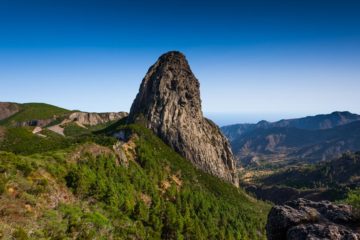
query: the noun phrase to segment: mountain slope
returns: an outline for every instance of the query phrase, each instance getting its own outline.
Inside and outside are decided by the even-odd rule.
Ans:
[[[38,239],[45,238],[58,239],[71,238],[94,239],[265,239],[264,227],[268,210],[267,205],[248,196],[243,192],[233,186],[197,169],[165,144],[149,130],[137,125],[126,126],[119,123],[101,132],[110,134],[122,132],[124,137],[121,142],[99,133],[93,138],[76,137],[70,146],[54,148],[43,146],[41,151],[25,156],[12,153],[9,147],[6,152],[0,152],[0,206],[7,206],[1,209],[0,232],[4,238],[25,238]],[[20,136],[17,143],[21,145],[22,138]],[[50,141],[48,137],[43,141]]]
[[[32,121],[44,121],[49,122],[54,120],[58,117],[68,114],[70,111],[59,107],[47,104],[41,103],[26,103],[24,104],[16,104],[19,108],[17,112],[15,112],[7,117],[0,121],[0,125],[15,125],[13,124],[24,125]]]
[[[15,103],[5,102],[0,102],[0,121],[7,118],[16,113],[19,111],[19,105]]]
[[[263,178],[261,182],[267,185],[286,185],[291,187],[302,188],[337,187],[352,186],[353,188],[357,186],[360,187],[360,152],[352,153],[345,154],[341,157],[332,161],[324,162],[314,165],[310,165],[290,168],[267,177]]]
[[[35,127],[33,134],[41,135],[42,130],[49,130],[63,136],[65,135],[70,136],[85,134],[89,134],[93,131],[99,130],[106,127],[115,122],[127,116],[127,112],[114,112],[94,113],[75,111],[71,111],[52,105],[41,103],[30,103],[20,104],[3,102],[5,103],[0,103],[0,126],[15,127]],[[11,130],[14,131],[22,131],[20,130]]]
[[[356,189],[360,187],[360,152],[343,154],[340,158],[329,161],[321,162],[314,164],[305,164],[297,166],[289,166],[277,169],[272,172],[268,171],[268,174],[260,174],[254,170],[253,178],[247,182],[243,182],[243,186],[246,191],[250,192],[259,199],[270,201],[276,204],[282,204],[287,201],[299,198],[303,198],[315,201],[325,200],[332,201],[337,201],[345,199],[350,189]]]
[[[319,115],[314,117],[292,120],[284,120],[273,123],[267,123],[263,122],[256,125],[248,126],[245,130],[241,127],[241,132],[230,134],[232,138],[231,144],[234,153],[242,165],[267,163],[274,162],[280,163],[283,161],[297,163],[302,161],[307,162],[314,162],[324,160],[328,160],[340,157],[343,152],[360,150],[360,121],[355,121],[358,115],[351,114],[346,112],[340,113],[336,112],[329,115]],[[237,128],[228,127],[226,131]]]

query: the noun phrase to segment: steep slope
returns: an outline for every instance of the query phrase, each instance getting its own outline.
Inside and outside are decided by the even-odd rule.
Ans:
[[[204,118],[201,108],[200,89],[199,81],[194,76],[184,55],[179,52],[170,52],[161,56],[155,64],[150,68],[142,82],[138,93],[132,105],[129,116],[129,122],[137,122],[143,124],[150,129],[176,151],[189,160],[196,166],[205,171],[238,185],[235,162],[228,142],[214,123],[209,120]]]
[[[74,138],[64,137],[60,138],[69,141],[69,145],[53,147],[45,144],[40,149],[30,144],[27,149],[27,156],[14,153],[11,147],[7,148],[7,152],[0,152],[0,232],[4,239],[158,239],[265,239],[265,229],[266,215],[269,209],[268,205],[251,198],[239,189],[219,179],[196,168],[188,161],[172,150],[149,130],[141,126],[117,124],[108,128],[114,133],[125,132],[123,141],[119,142],[114,138],[100,134],[86,139],[82,136]],[[25,138],[18,136],[17,144],[12,147],[28,145]],[[41,141],[52,141],[49,136]],[[109,129],[101,132],[110,133]]]

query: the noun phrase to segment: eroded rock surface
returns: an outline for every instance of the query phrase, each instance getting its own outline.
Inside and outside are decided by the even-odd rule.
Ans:
[[[75,112],[71,114],[70,115],[65,121],[70,122],[76,122],[80,124],[85,125],[92,126],[105,123],[112,121],[119,120],[129,115],[125,112],[119,112],[99,113],[78,112]]]
[[[201,108],[200,89],[199,81],[195,78],[185,57],[181,52],[170,52],[161,56],[157,62],[149,69],[141,84],[139,92],[134,101],[129,116],[129,122],[141,122],[151,129],[170,146],[184,157],[192,162],[195,166],[232,183],[238,186],[238,181],[235,172],[236,169],[233,156],[228,141],[222,134],[217,126],[211,121],[204,118]]]
[[[269,214],[266,228],[268,240],[301,240],[310,239],[351,240],[356,240],[360,239],[360,233],[358,232],[360,225],[359,219],[354,215],[351,206],[340,204],[334,204],[328,201],[316,202],[303,199],[299,199],[287,202],[285,205],[277,205],[272,208]]]

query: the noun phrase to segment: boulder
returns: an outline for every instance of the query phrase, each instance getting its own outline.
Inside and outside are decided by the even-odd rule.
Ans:
[[[353,239],[355,240],[360,239],[360,235],[359,231],[360,223],[359,219],[353,213],[351,206],[342,204],[334,204],[328,201],[316,202],[300,198],[300,199],[287,202],[283,205],[274,206],[269,213],[268,220],[266,227],[267,236],[269,240],[292,240],[315,239],[348,240]]]

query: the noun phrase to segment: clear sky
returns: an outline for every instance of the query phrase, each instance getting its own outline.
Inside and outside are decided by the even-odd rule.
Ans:
[[[256,121],[262,119],[270,120],[343,110],[360,113],[360,1],[356,0],[264,0],[240,1],[224,0],[220,1],[160,0],[145,1],[131,0],[124,1],[106,0],[0,0],[0,101],[29,102],[44,102],[67,108],[88,111],[128,111],[137,92],[141,81],[147,70],[162,53],[171,50],[180,50],[187,56],[193,71],[201,83],[203,110],[210,116],[240,116],[231,122]]]

